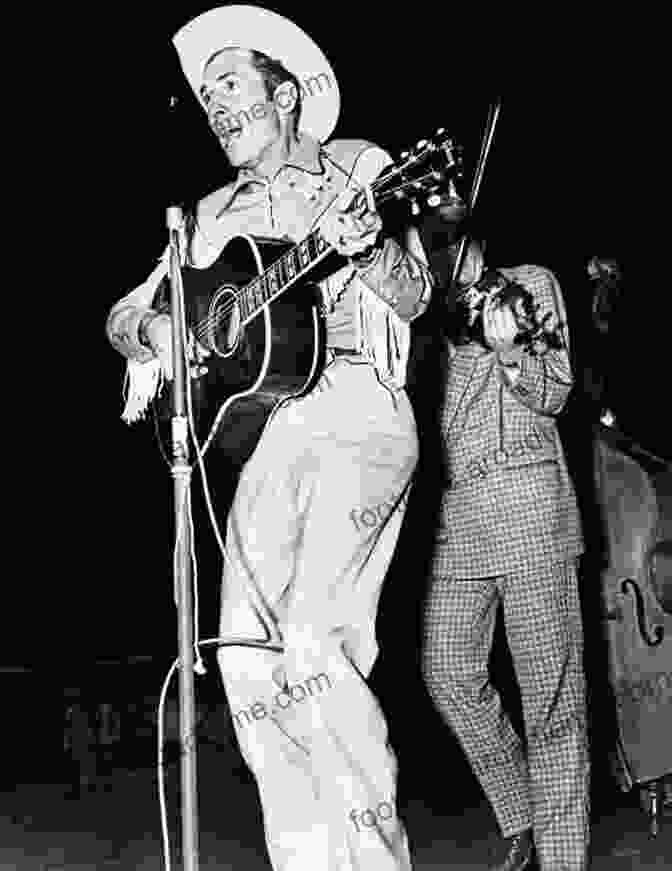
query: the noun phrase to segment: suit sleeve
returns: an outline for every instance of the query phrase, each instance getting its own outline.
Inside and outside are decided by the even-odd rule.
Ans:
[[[563,348],[551,348],[540,354],[535,354],[528,350],[517,349],[513,352],[497,354],[500,377],[508,390],[523,404],[537,413],[551,416],[559,414],[565,404],[573,385],[565,307],[558,281],[550,271],[536,267],[522,267],[513,278],[531,292],[538,307],[538,315],[541,319],[550,312],[549,327],[558,329],[563,339]]]

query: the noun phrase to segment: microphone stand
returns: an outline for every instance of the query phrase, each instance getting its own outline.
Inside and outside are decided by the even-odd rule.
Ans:
[[[197,771],[195,725],[193,623],[191,553],[191,529],[189,516],[191,468],[189,464],[188,429],[186,390],[189,374],[186,359],[186,336],[184,332],[184,300],[182,290],[180,248],[180,234],[183,218],[180,207],[169,207],[166,213],[166,221],[169,234],[169,271],[171,294],[173,381],[173,415],[171,420],[173,460],[171,471],[174,481],[175,534],[175,592],[178,615],[179,673],[179,715],[181,754],[181,811],[183,871],[199,871],[198,848]]]

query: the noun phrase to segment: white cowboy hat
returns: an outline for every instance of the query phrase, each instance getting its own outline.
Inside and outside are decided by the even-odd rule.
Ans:
[[[191,20],[174,35],[173,40],[185,76],[200,103],[199,91],[206,62],[218,51],[232,46],[259,51],[280,62],[297,77],[301,86],[302,107],[298,132],[304,132],[321,142],[325,142],[331,134],[337,123],[340,107],[340,95],[337,81],[330,64],[321,50],[303,30],[286,18],[263,8],[245,5],[230,5],[212,9]]]

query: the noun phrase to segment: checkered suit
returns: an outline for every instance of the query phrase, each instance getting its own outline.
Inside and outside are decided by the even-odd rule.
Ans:
[[[454,574],[463,577],[482,577],[516,569],[521,561],[543,563],[572,558],[583,551],[576,500],[554,418],[563,407],[573,383],[567,350],[551,350],[543,356],[522,355],[517,383],[511,388],[499,355],[474,342],[454,349],[446,380],[441,427],[446,448],[445,459],[450,485],[444,494],[434,565],[434,575]],[[535,265],[499,270],[531,291],[543,314],[550,312],[555,323],[566,321],[559,285],[551,272]]]
[[[572,382],[567,348],[535,356],[523,351],[517,366],[517,379],[511,379],[508,359],[473,342],[453,349],[447,375],[441,424],[449,486],[444,494],[425,615],[423,669],[429,693],[462,745],[507,837],[532,825],[542,871],[583,871],[587,867],[589,766],[586,733],[585,686],[582,664],[583,641],[575,561],[583,547],[576,501],[554,418],[566,401]],[[487,675],[496,613],[500,601],[522,699],[527,745],[525,752]],[[556,277],[541,267],[525,266],[500,271],[532,292],[542,315],[550,310],[556,323],[565,321],[564,306]]]

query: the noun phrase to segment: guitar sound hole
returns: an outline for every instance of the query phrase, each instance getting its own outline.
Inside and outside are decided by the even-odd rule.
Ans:
[[[220,356],[228,357],[236,350],[240,342],[241,326],[241,319],[239,307],[233,290],[226,288],[222,288],[213,297],[208,314],[206,335],[207,341],[207,346]]]

